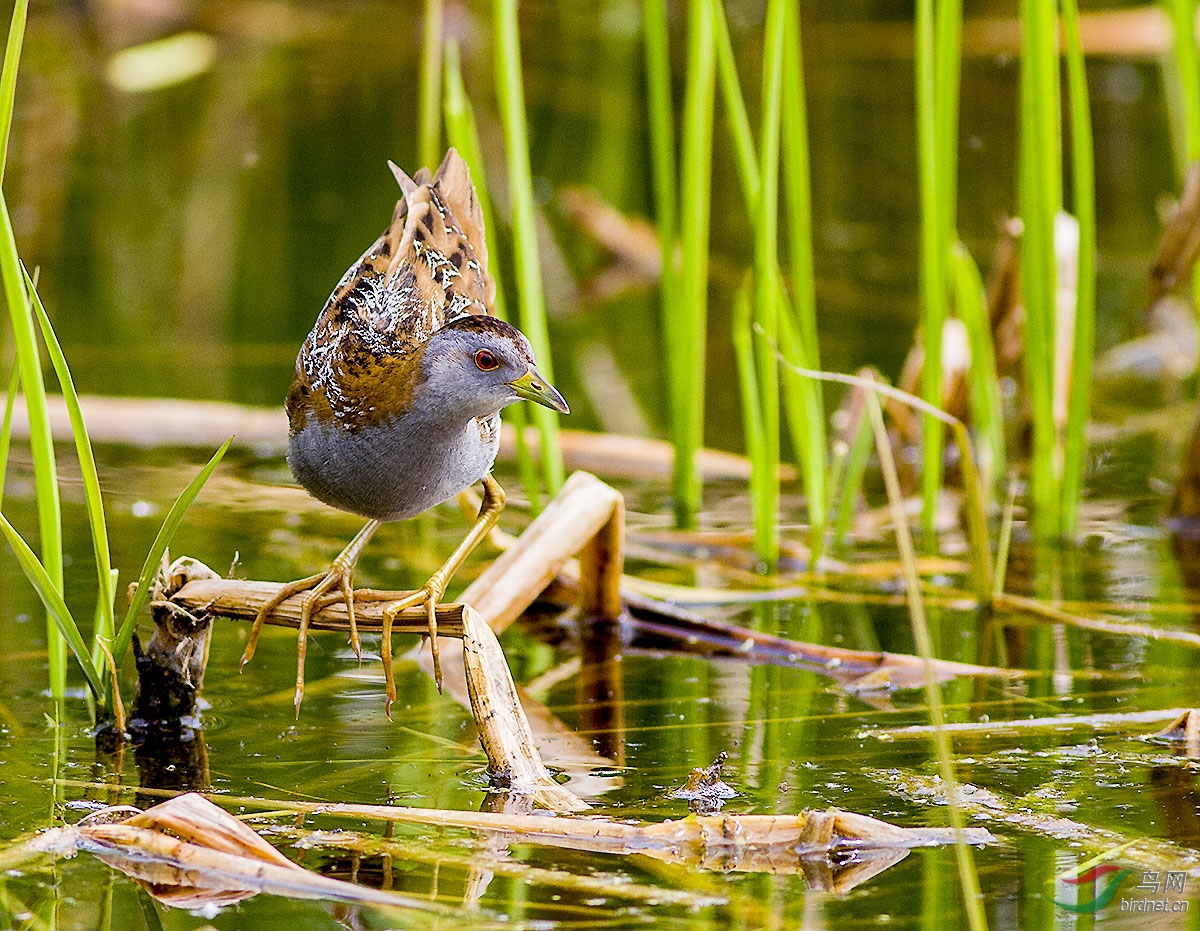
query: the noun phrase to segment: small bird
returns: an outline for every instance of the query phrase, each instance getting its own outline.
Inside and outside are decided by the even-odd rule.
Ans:
[[[424,167],[412,178],[388,162],[402,192],[389,227],[344,275],[330,296],[299,353],[286,404],[290,425],[288,463],[296,478],[316,499],[370,519],[324,572],[289,583],[258,612],[240,665],[252,659],[263,621],[286,599],[302,592],[295,705],[298,714],[303,695],[307,629],[314,611],[339,598],[348,608],[351,645],[362,658],[354,611],[353,572],[361,553],[381,523],[412,517],[482,481],[484,494],[478,517],[463,541],[419,591],[385,606],[382,648],[389,712],[396,695],[391,659],[390,627],[401,609],[425,605],[437,684],[442,688],[435,609],[455,571],[495,525],[505,502],[504,491],[490,474],[499,446],[500,409],[523,398],[567,414],[569,405],[539,372],[528,340],[518,329],[491,315],[496,286],[488,273],[482,212],[464,159],[451,147],[433,177]]]

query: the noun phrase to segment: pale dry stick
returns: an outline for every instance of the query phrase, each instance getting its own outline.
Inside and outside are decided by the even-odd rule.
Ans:
[[[572,792],[555,782],[541,760],[503,653],[495,634],[479,614],[468,606],[463,615],[463,659],[472,712],[480,732],[480,740],[494,775],[504,775],[518,791],[533,795],[535,803],[554,811],[582,811],[590,807]]]
[[[944,712],[933,666],[933,651],[920,592],[913,544],[903,508],[903,498],[878,397],[872,393],[868,398],[868,408],[875,433],[877,449],[889,502],[893,510],[896,538],[904,573],[913,633],[924,664],[925,693],[934,730],[933,737],[941,778],[947,790],[949,816],[956,837],[955,850],[960,884],[969,925],[973,931],[982,931],[987,925],[980,906],[980,890],[973,857],[969,848],[963,814],[959,804],[959,791],[952,764],[952,749],[950,740],[943,730]]]
[[[907,848],[942,845],[953,842],[952,830],[933,827],[901,827],[872,817],[839,809],[805,810],[789,815],[720,814],[673,819],[659,822],[612,820],[595,816],[570,817],[340,803],[326,803],[251,797],[217,796],[212,800],[222,805],[281,815],[295,813],[464,829],[477,832],[504,832],[514,835],[514,842],[525,842],[620,854],[648,854],[682,863],[697,863],[696,857],[714,853],[773,851],[781,855],[821,855],[839,850],[879,847]],[[968,828],[966,836],[970,844],[990,844],[996,840],[985,828]],[[169,789],[136,789],[139,795],[173,798],[177,795]],[[86,781],[59,779],[55,784],[85,788],[97,785]]]
[[[1150,625],[1103,618],[1087,618],[1069,613],[1055,606],[1030,598],[1013,594],[1001,594],[994,602],[995,609],[1030,613],[1055,622],[1083,629],[1099,631],[1104,633],[1145,638],[1151,640],[1160,640],[1200,648],[1200,634],[1184,630],[1158,628]]]

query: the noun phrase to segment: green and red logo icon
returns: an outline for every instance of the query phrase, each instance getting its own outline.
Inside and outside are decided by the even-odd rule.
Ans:
[[[1128,869],[1121,869],[1108,863],[1092,868],[1074,878],[1064,878],[1063,882],[1076,886],[1092,882],[1092,901],[1080,903],[1069,903],[1053,900],[1060,907],[1076,913],[1094,914],[1108,905],[1115,896],[1121,884],[1134,870]],[[1101,888],[1101,878],[1104,882]]]

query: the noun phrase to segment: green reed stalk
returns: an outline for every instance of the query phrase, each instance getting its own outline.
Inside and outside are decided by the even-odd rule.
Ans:
[[[955,852],[958,876],[969,926],[973,931],[983,931],[987,926],[981,899],[979,881],[971,849],[963,838],[965,820],[958,798],[958,788],[951,742],[944,728],[945,716],[941,692],[933,668],[933,647],[922,600],[914,550],[903,505],[903,498],[879,401],[872,391],[866,398],[888,497],[893,514],[897,544],[901,559],[914,642],[923,663],[925,697],[928,706],[939,773],[946,791],[950,823],[956,834]]]
[[[976,435],[979,439],[981,483],[986,509],[990,510],[998,478],[1005,473],[1005,445],[1003,411],[992,336],[983,283],[977,266],[966,247],[960,242],[955,244],[951,256],[951,274],[955,307],[967,333],[971,364],[971,371],[968,383],[970,409]]]
[[[419,107],[418,164],[428,166],[431,171],[441,162],[441,119],[440,121],[443,36],[443,0],[424,0],[424,27],[422,59],[419,81]]]
[[[1059,529],[1060,492],[1053,404],[1056,285],[1054,223],[1062,202],[1058,63],[1055,6],[1036,0],[1022,0],[1021,119],[1019,158],[1019,203],[1024,229],[1022,241],[1022,283],[1026,317],[1025,346],[1027,387],[1032,410],[1033,441],[1030,482],[1033,530],[1042,537]]]
[[[26,270],[25,283],[48,355],[60,386],[69,418],[82,478],[97,578],[97,623],[93,638],[111,641],[115,632],[114,609],[115,594],[106,522],[98,474],[89,436],[83,419],[78,397],[66,360],[33,281]],[[93,662],[99,666],[101,661],[97,645],[92,652]]]
[[[670,429],[677,449],[682,427],[689,417],[682,393],[675,384],[684,362],[673,357],[682,352],[683,340],[679,330],[686,311],[681,303],[676,255],[678,236],[678,218],[677,162],[675,148],[666,0],[643,0],[643,26],[647,95],[648,126],[655,216],[661,259],[661,273],[659,291],[661,328],[669,373],[668,396]],[[675,463],[677,482],[688,481],[679,477],[684,462],[677,455]]]
[[[16,81],[27,16],[28,0],[18,0],[14,7],[6,47],[3,67],[0,71],[0,178],[6,164],[9,139],[14,108]]]
[[[687,68],[682,127],[680,195],[680,224],[681,260],[678,295],[679,318],[670,333],[675,343],[667,350],[675,457],[673,492],[678,525],[692,526],[701,503],[701,484],[694,460],[703,442],[707,330],[709,233],[715,76],[714,21],[717,15],[714,0],[688,0]]]
[[[811,176],[799,4],[786,3],[785,8],[783,79],[783,175],[788,231],[789,266],[798,338],[784,341],[785,357],[794,346],[793,359],[808,368],[820,369],[812,237]],[[788,399],[792,442],[801,465],[811,529],[810,546],[814,565],[821,553],[828,516],[828,490],[826,486],[826,459],[827,445],[822,382],[803,378],[798,385],[798,397]]]
[[[1079,34],[1079,15],[1076,0],[1062,0],[1061,7],[1066,46],[1068,91],[1071,121],[1072,201],[1079,228],[1078,274],[1071,379],[1064,443],[1061,532],[1071,536],[1077,529],[1086,458],[1085,430],[1090,408],[1091,388],[1091,369],[1094,355],[1096,294],[1096,237],[1095,176],[1092,127],[1086,80],[1085,61]],[[1194,43],[1192,47],[1192,65],[1195,61]]]
[[[1182,105],[1186,160],[1190,162],[1200,157],[1200,58],[1195,37],[1195,28],[1198,0],[1168,0],[1167,6],[1172,19],[1174,36],[1173,53],[1178,75],[1178,82]]]
[[[497,234],[498,230],[483,161],[473,106],[466,92],[461,73],[459,45],[452,37],[446,41],[444,59],[445,66],[443,110],[447,136],[469,167],[484,221],[485,235],[490,241],[489,271],[497,286],[492,308],[499,318],[508,320],[507,279],[501,272]],[[514,428],[518,470],[524,489],[534,511],[541,510],[541,489],[537,468],[526,435],[528,412],[523,405],[513,405],[506,413]]]
[[[742,188],[747,209],[753,211],[759,199],[759,185],[758,164],[753,136],[737,70],[732,41],[723,7],[719,4],[714,8],[713,19],[717,72],[727,124],[733,147],[734,162]]]
[[[513,239],[520,324],[536,355],[541,372],[553,382],[553,374],[538,245],[536,215],[533,196],[518,31],[517,0],[493,0],[496,90],[506,146],[510,196],[513,214]],[[558,436],[558,414],[546,408],[536,405],[532,415],[540,433],[542,476],[551,493],[556,493],[563,483],[565,471]]]
[[[941,159],[944,154],[938,144],[944,134],[939,134],[937,101],[939,97],[937,45],[935,41],[935,0],[918,0],[916,7],[916,39],[915,62],[916,120],[920,216],[920,298],[924,359],[922,369],[921,396],[931,405],[940,406],[942,375],[941,352],[946,293],[945,260],[949,250],[944,221],[945,213],[941,191],[951,183],[941,175]],[[923,506],[922,529],[928,535],[932,534],[937,496],[942,480],[942,451],[944,430],[939,422],[926,418],[923,422],[923,453],[922,476]]]
[[[793,4],[784,4],[782,76],[782,152],[789,233],[789,256],[799,314],[792,311],[778,270],[773,273],[780,327],[775,348],[791,364],[814,369],[819,363],[811,237],[811,201],[806,118],[798,14]],[[815,560],[822,547],[828,509],[826,483],[826,435],[821,383],[785,373],[783,381],[789,432],[801,467],[812,530],[810,545]],[[719,6],[714,15],[718,76],[740,183],[748,210],[755,213],[762,202],[761,172],[737,71],[727,21]]]
[[[767,8],[762,86],[762,123],[758,173],[760,182],[758,203],[752,208],[755,232],[754,251],[754,298],[756,319],[768,344],[764,351],[757,354],[763,452],[761,467],[765,473],[755,484],[755,535],[757,556],[770,568],[777,562],[779,549],[778,511],[779,491],[780,425],[779,370],[774,348],[779,341],[779,316],[777,279],[778,253],[778,209],[785,4],[782,0],[769,0]]]

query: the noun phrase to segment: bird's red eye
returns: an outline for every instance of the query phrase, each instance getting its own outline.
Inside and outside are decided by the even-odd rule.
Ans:
[[[474,359],[475,363],[480,370],[486,372],[494,370],[499,367],[500,363],[496,356],[491,351],[484,349],[480,349],[475,354]]]

